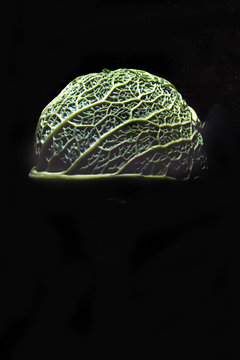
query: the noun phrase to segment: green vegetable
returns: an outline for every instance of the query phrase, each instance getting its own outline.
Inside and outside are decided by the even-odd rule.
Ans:
[[[193,109],[188,106],[174,86],[166,80],[143,71],[130,69],[120,69],[113,71],[105,70],[101,72],[80,76],[68,84],[55,99],[46,106],[41,115],[37,127],[35,137],[35,148],[38,159],[36,166],[30,171],[30,176],[35,178],[74,179],[86,179],[103,177],[130,176],[156,177],[163,178],[186,179],[198,176],[206,169],[206,156],[203,150],[203,139],[201,133],[201,123]]]

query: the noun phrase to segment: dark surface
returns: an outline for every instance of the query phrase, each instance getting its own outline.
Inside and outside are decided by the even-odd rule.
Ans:
[[[7,123],[7,135],[2,167],[7,169],[2,194],[5,215],[1,240],[1,314],[0,345],[1,359],[73,359],[78,358],[91,359],[101,355],[115,359],[143,355],[148,358],[175,359],[177,355],[192,359],[235,359],[237,346],[236,325],[237,301],[236,292],[239,279],[237,269],[238,258],[237,251],[239,212],[238,166],[239,160],[239,129],[240,27],[239,23],[240,9],[238,1],[222,1],[107,2],[88,3],[78,10],[75,3],[62,1],[45,3],[13,2],[8,7],[8,22],[5,28],[6,40],[4,47],[6,93],[11,99],[11,116]],[[209,178],[201,181],[182,183],[150,181],[100,181],[81,184],[45,183],[30,181],[27,176],[35,161],[32,148],[34,131],[42,109],[72,79],[82,74],[121,67],[143,69],[171,81],[202,120],[206,120],[205,134],[209,163]]]

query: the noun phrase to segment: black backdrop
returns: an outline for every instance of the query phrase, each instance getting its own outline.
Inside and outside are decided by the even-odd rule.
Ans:
[[[237,338],[235,334],[237,301],[236,297],[237,271],[238,189],[239,92],[240,66],[240,6],[238,1],[168,1],[88,1],[11,2],[6,8],[5,40],[3,45],[4,63],[3,84],[9,102],[4,141],[4,155],[1,160],[5,175],[2,193],[6,230],[2,230],[1,297],[3,301],[1,312],[0,350],[2,358],[12,359],[75,358],[91,359],[100,355],[114,359],[131,356],[135,358],[141,354],[150,358],[173,359],[177,356],[194,359],[232,359],[235,355]],[[189,105],[195,109],[201,120],[206,121],[205,139],[209,161],[209,178],[191,183],[165,183],[153,181],[109,181],[78,184],[44,183],[30,181],[27,175],[34,164],[33,137],[38,118],[43,108],[74,78],[82,74],[121,67],[142,69],[167,79],[175,85]]]

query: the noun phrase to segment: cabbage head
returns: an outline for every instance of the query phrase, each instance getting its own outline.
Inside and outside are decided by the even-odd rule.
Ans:
[[[202,124],[194,110],[189,107],[175,87],[168,81],[145,71],[130,69],[120,69],[112,71],[104,69],[102,72],[89,74],[78,77],[71,82],[45,107],[40,116],[35,135],[35,149],[37,157],[37,163],[30,173],[30,177],[44,179],[57,179],[80,180],[96,178],[123,177],[146,177],[164,179],[188,179],[195,178],[204,173],[207,167],[206,156],[201,132]]]

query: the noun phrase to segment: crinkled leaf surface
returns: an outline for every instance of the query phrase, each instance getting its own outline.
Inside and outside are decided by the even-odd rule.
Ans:
[[[166,80],[143,71],[130,69],[119,69],[114,71],[104,70],[99,73],[93,73],[79,77],[69,83],[53,101],[43,110],[37,126],[35,138],[35,147],[38,158],[37,164],[29,174],[34,177],[51,178],[85,179],[93,177],[128,176],[142,176],[166,178],[186,179],[197,176],[206,169],[206,156],[203,150],[203,139],[201,133],[201,123],[193,109],[188,106],[174,86]]]

